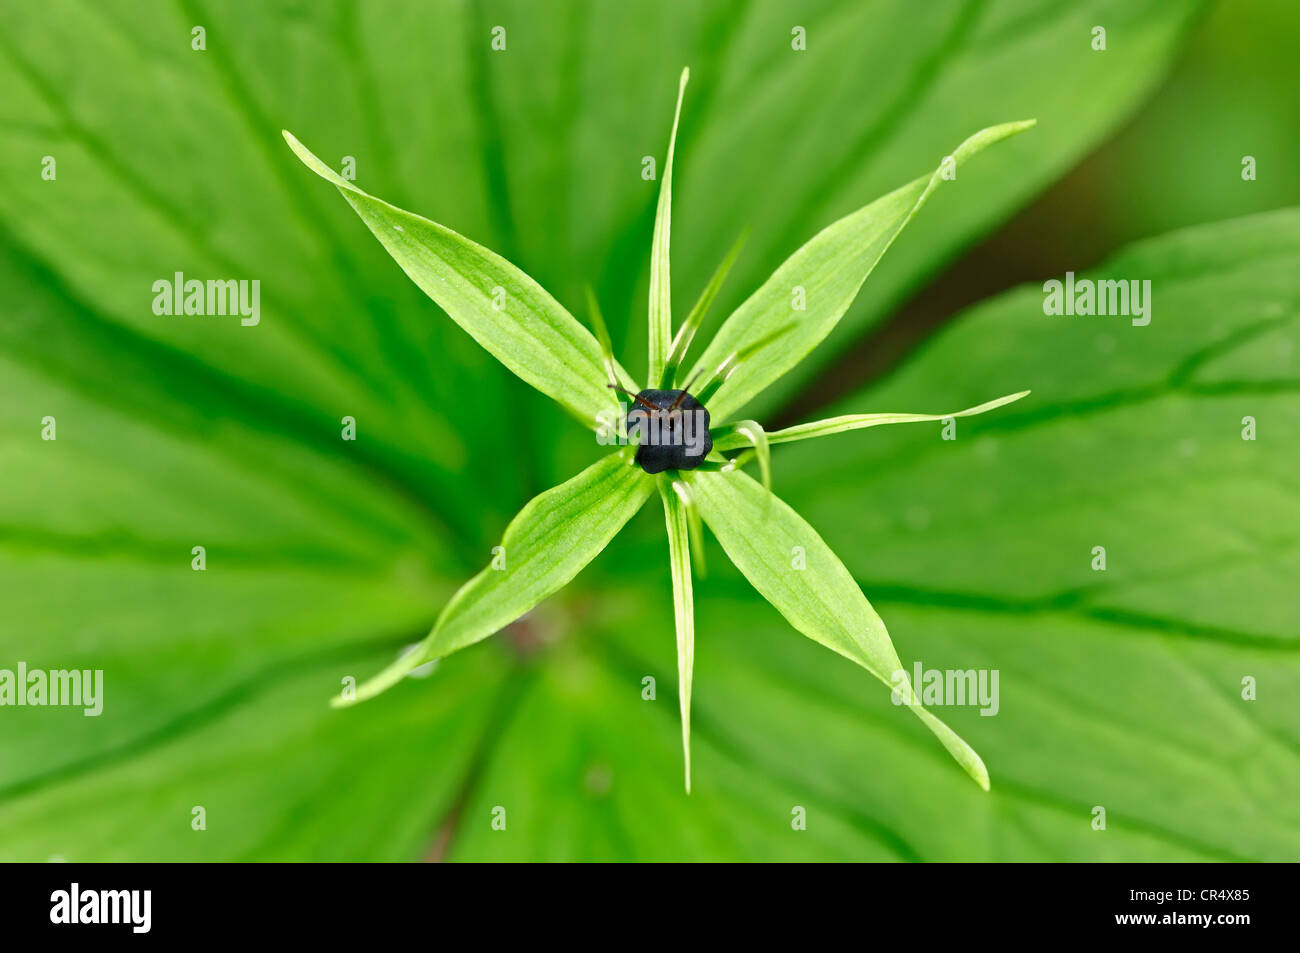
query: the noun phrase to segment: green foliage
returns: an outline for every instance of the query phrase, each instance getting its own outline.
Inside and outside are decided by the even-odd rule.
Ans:
[[[776,449],[783,492],[853,570],[886,620],[904,658],[933,666],[1001,669],[1001,711],[993,718],[955,710],[953,725],[982,753],[993,778],[994,805],[930,835],[890,806],[879,816],[929,857],[1292,859],[1300,857],[1300,818],[1284,791],[1300,786],[1300,718],[1291,700],[1300,682],[1300,658],[1289,608],[1300,558],[1294,532],[1300,512],[1294,477],[1300,464],[1298,383],[1288,344],[1300,323],[1300,281],[1294,267],[1300,212],[1290,210],[1177,233],[1124,250],[1081,278],[1141,275],[1151,280],[1156,302],[1150,326],[1133,328],[1125,318],[1046,317],[1038,285],[1013,291],[974,309],[927,345],[891,378],[838,410],[916,404],[942,379],[952,400],[976,400],[992,380],[1014,379],[1034,388],[1034,398],[959,425],[955,442],[926,427],[895,427]],[[882,807],[882,789],[850,782],[842,789],[856,804]],[[925,773],[891,763],[919,800]],[[993,826],[974,843],[959,842],[979,816]],[[825,745],[803,761],[833,775]],[[1105,832],[1090,829],[1090,813],[1098,805],[1109,814]],[[1242,439],[1247,415],[1259,424],[1255,440]],[[1105,570],[1095,569],[1097,546],[1106,547]],[[947,811],[966,812],[961,803],[944,798]],[[779,679],[788,661],[762,677]]]
[[[929,175],[920,177],[824,228],[781,265],[725,322],[698,362],[697,371],[711,370],[731,355],[755,348],[747,357],[744,374],[733,376],[708,404],[716,418],[725,421],[801,361],[837,324],[878,262],[936,188],[945,181],[945,173],[959,175],[965,161],[982,150],[1034,125],[1032,120],[992,126],[967,138]],[[776,335],[793,322],[793,333]]]
[[[701,508],[703,518],[732,561],[767,600],[801,633],[859,664],[885,684],[894,687],[893,675],[903,669],[884,625],[848,571],[820,537],[796,512],[743,474],[700,473],[688,479]],[[988,773],[978,755],[949,728],[919,705],[904,681],[896,686],[900,698],[933,730],[949,751],[983,789],[989,789]]]
[[[335,185],[415,283],[511,370],[595,427],[612,397],[602,383],[601,362],[617,384],[616,366],[599,303],[589,296],[595,339],[526,275],[497,256],[439,225],[370,197],[328,168],[290,133],[283,134],[291,149],[314,173]],[[498,632],[566,584],[606,546],[643,503],[651,482],[625,451],[608,456],[568,482],[533,499],[510,524],[490,566],[461,588],[443,611],[428,638],[355,690],[342,693],[336,705],[365,701],[393,687],[415,669]],[[824,336],[847,308],[872,268],[942,179],[954,175],[958,162],[1034,124],[1030,121],[997,126],[971,136],[930,176],[913,182],[826,229],[794,255],[725,325],[701,361],[715,351],[727,355],[697,391],[700,401],[714,404],[714,421],[726,419],[719,394],[743,365],[746,380],[775,381]],[[728,551],[759,589],[803,632],[842,653],[851,641],[859,650],[853,657],[889,685],[901,668],[885,630],[841,564],[828,553],[820,554],[830,576],[792,597],[790,587],[771,584],[791,540],[825,550],[818,536],[783,504],[763,555],[756,560],[737,557],[725,542],[743,531],[743,513],[721,497],[704,510]],[[693,599],[690,577],[691,522],[669,479],[658,481],[665,508],[675,609],[686,791],[690,791],[690,695],[694,652]],[[689,72],[683,70],[660,196],[651,259],[649,380],[661,379],[679,351],[672,330],[669,284],[671,173],[677,126]],[[986,769],[972,750],[910,696],[905,683],[894,687],[982,788],[989,785]],[[794,322],[768,289],[803,281],[818,302],[810,316]],[[733,431],[754,445],[770,502],[772,465],[765,431],[755,421],[738,421]],[[728,465],[726,480],[745,481]],[[890,655],[895,661],[889,668],[875,665]],[[765,523],[766,511],[749,515]],[[863,606],[870,617],[861,630]]]
[[[290,127],[334,168],[351,155],[368,190],[437,221],[537,278],[523,319],[552,325],[590,381],[568,399],[579,414],[608,398],[599,350],[563,318],[592,283],[621,353],[640,361],[657,186],[637,174],[669,137],[666,96],[683,62],[696,74],[680,123],[672,272],[680,296],[705,288],[723,250],[746,225],[751,237],[714,306],[729,315],[807,236],[930,167],[969,130],[1011,116],[1040,116],[1040,126],[972,162],[909,227],[821,348],[744,410],[761,422],[818,377],[827,361],[1098,146],[1154,88],[1205,3],[1144,0],[934,2],[920,20],[911,0],[813,3],[802,13],[811,47],[792,54],[784,5],[622,4],[323,4],[55,0],[1,7],[0,278],[8,315],[0,325],[0,586],[0,664],[105,669],[105,712],[6,707],[0,741],[0,859],[651,859],[1295,859],[1300,856],[1294,611],[1295,441],[1296,213],[1281,213],[1173,235],[1110,257],[1096,276],[1152,278],[1157,316],[1145,329],[1044,317],[1036,286],[982,305],[832,412],[849,416],[977,404],[1007,388],[1034,387],[1034,400],[960,423],[956,442],[921,424],[772,448],[780,493],[830,545],[888,621],[903,664],[1000,668],[1004,695],[997,717],[946,708],[942,717],[981,750],[995,781],[988,795],[960,777],[934,741],[852,665],[802,638],[721,558],[694,593],[701,683],[692,700],[693,794],[681,795],[682,720],[667,691],[643,701],[645,677],[670,685],[678,663],[660,522],[643,513],[570,587],[537,607],[508,639],[490,639],[358,707],[333,711],[322,701],[420,640],[526,502],[593,464],[592,437],[510,375],[397,270],[332,193],[309,178],[278,137]],[[1233,97],[1240,130],[1199,151],[1166,145],[1200,123],[1129,129],[1124,183],[1183,215],[1233,216],[1286,194],[1276,175],[1233,194],[1216,184],[1237,139],[1268,140],[1261,168],[1282,169],[1293,139]],[[151,314],[150,284],[179,271],[192,278],[261,278],[261,324]],[[446,254],[516,279],[502,262],[439,232]],[[1094,56],[1085,37],[1097,21],[1123,40]],[[494,56],[483,38],[496,22],[510,26],[510,50]],[[208,50],[189,49],[193,23],[208,25]],[[43,416],[58,417],[58,441],[37,440]],[[508,832],[488,827],[493,806],[509,808]],[[1108,546],[1106,573],[1089,568],[1094,545]],[[478,320],[470,288],[453,318]],[[357,419],[358,440],[339,441],[342,416]],[[57,181],[37,177],[44,155],[58,159]],[[808,830],[789,829],[793,805],[808,809]],[[1239,439],[1244,415],[1260,422],[1257,441]],[[190,829],[193,806],[208,808],[208,831]],[[1096,805],[1108,809],[1107,831],[1089,826]],[[1258,700],[1241,699],[1244,677],[1258,680]],[[188,568],[201,543],[207,571]]]
[[[771,444],[792,442],[877,426],[900,423],[941,421],[945,419],[978,415],[1005,405],[1028,395],[1030,391],[1022,391],[970,408],[945,414],[891,414],[885,413],[844,415],[810,423],[795,425],[762,435],[763,444]],[[754,436],[741,432],[738,427],[734,432],[722,434],[715,442],[715,449],[721,451],[759,444]]]
[[[611,453],[565,483],[536,497],[511,521],[489,565],[457,591],[438,617],[433,629],[416,650],[403,656],[360,687],[354,695],[335,700],[341,704],[363,701],[389,689],[414,669],[495,634],[571,581],[606,546],[653,492],[653,480],[642,471],[630,465],[627,453]]]

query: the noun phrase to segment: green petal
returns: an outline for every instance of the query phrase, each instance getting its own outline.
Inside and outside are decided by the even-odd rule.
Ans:
[[[691,789],[690,726],[690,706],[694,659],[694,614],[690,551],[691,545],[690,523],[686,506],[676,491],[674,480],[665,473],[659,476],[659,490],[663,501],[669,547],[669,560],[672,580],[677,647],[679,686],[679,697],[684,765],[685,790],[688,795]]]
[[[647,380],[653,382],[662,378],[672,338],[670,261],[672,174],[675,144],[684,93],[689,77],[689,69],[683,69],[680,76],[678,96],[667,155],[664,164],[655,222],[650,269],[649,298],[649,368]]]
[[[842,432],[890,424],[944,420],[950,418],[978,415],[1016,401],[1028,395],[1031,391],[1027,390],[999,398],[971,408],[944,414],[890,414],[886,413],[845,415],[793,426],[766,434],[766,441],[773,444],[812,439]],[[714,449],[720,451],[731,450],[754,445],[752,440],[740,432],[739,422],[730,433],[724,433],[714,440]]]
[[[663,389],[673,388],[677,372],[689,348],[713,301],[724,282],[746,240],[747,232],[743,232],[737,239],[726,256],[716,269],[697,301],[676,334],[659,385]]]
[[[734,563],[764,597],[801,633],[861,665],[894,691],[941,741],[946,749],[983,789],[989,790],[988,770],[973,749],[945,724],[919,705],[884,624],[846,568],[812,527],[782,500],[771,496],[743,472],[690,474],[689,482],[704,519]]]
[[[736,422],[732,427],[730,432],[715,440],[714,450],[734,449],[740,446],[752,447],[759,463],[760,473],[764,488],[770,493],[772,484],[770,446],[771,438],[757,421],[746,420]]]
[[[286,130],[283,137],[306,166],[337,188],[408,276],[456,322],[518,377],[553,398],[586,425],[596,427],[599,413],[617,408],[617,400],[605,385],[606,374],[598,340],[533,279],[500,256],[441,225],[372,197],[335,173]]]
[[[609,382],[620,387],[626,386],[635,393],[638,389],[636,382],[626,374],[615,359],[609,332],[594,289],[589,284],[585,288],[585,294],[593,328],[597,337]],[[625,386],[623,380],[628,382]]]
[[[696,574],[703,578],[707,576],[706,555],[704,546],[703,525],[698,506],[695,503],[689,487],[683,480],[677,479],[672,482],[672,487],[679,498],[686,512],[690,537],[691,554]]]
[[[702,403],[710,403],[714,395],[751,357],[795,330],[796,325],[792,320],[756,340],[747,342],[744,347],[728,354],[699,387],[694,396]],[[697,379],[697,374],[691,377],[692,381]]]
[[[600,460],[570,480],[533,498],[509,524],[499,547],[493,549],[493,563],[464,585],[446,605],[430,634],[412,651],[360,686],[354,698],[336,697],[336,706],[363,701],[385,691],[417,667],[479,641],[499,631],[567,584],[606,546],[653,492],[653,482],[644,472],[629,465],[619,452]]]
[[[724,422],[759,392],[793,367],[830,333],[886,250],[931,194],[945,179],[946,158],[933,173],[919,178],[830,225],[799,249],[746,301],[727,320],[697,364],[701,368],[715,367],[731,353],[736,353],[793,320],[797,322],[794,332],[750,355],[744,373],[725,383],[709,406],[715,421]],[[1033,126],[1032,120],[989,127],[968,138],[952,153],[953,169],[985,148]]]

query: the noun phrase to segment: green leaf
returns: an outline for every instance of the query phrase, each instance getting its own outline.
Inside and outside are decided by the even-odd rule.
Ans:
[[[942,414],[891,414],[885,413],[844,415],[810,423],[796,425],[766,434],[766,442],[772,444],[798,441],[827,436],[837,433],[889,424],[938,421],[952,418],[978,415],[1013,402],[1027,396],[1031,391],[1023,391],[993,400],[964,410]],[[734,425],[734,431],[720,435],[714,442],[714,450],[723,451],[756,445],[751,437],[740,431],[741,423]]]
[[[669,548],[669,558],[677,639],[679,697],[684,765],[685,790],[688,795],[691,790],[690,724],[691,691],[694,663],[694,615],[691,570],[691,529],[686,506],[675,489],[676,479],[662,473],[658,479],[660,494],[663,501]]]
[[[586,425],[596,428],[598,417],[618,403],[605,386],[600,343],[533,279],[497,254],[443,226],[374,198],[334,172],[286,130],[283,138],[307,167],[337,188],[406,274],[460,326],[516,375],[556,401]]]
[[[609,454],[567,482],[532,499],[509,524],[489,566],[460,588],[443,610],[433,628],[416,650],[403,656],[357,688],[355,695],[335,698],[335,705],[355,704],[381,694],[417,668],[495,634],[571,581],[611,540],[653,492],[654,483],[642,469],[631,466],[621,452]]]
[[[670,262],[672,183],[674,151],[684,92],[689,79],[689,69],[683,69],[679,81],[679,89],[667,154],[664,162],[653,236],[651,256],[648,311],[649,315],[649,367],[646,380],[653,382],[662,378],[673,335],[672,327]]]
[[[75,760],[55,773],[38,751],[27,765],[46,768],[34,783],[5,787],[0,805],[4,835],[0,853],[7,860],[133,862],[143,857],[170,862],[217,861],[324,862],[344,855],[388,863],[430,858],[438,849],[438,819],[456,803],[461,776],[472,770],[481,743],[521,686],[508,653],[493,646],[445,661],[431,676],[355,711],[339,712],[321,704],[321,689],[382,663],[394,653],[373,647],[302,658],[239,683],[188,711],[184,722],[111,749],[111,755]],[[117,663],[106,672],[104,721],[126,717],[123,695],[163,687],[130,684],[122,675],[127,663]],[[419,810],[358,811],[356,799],[386,798],[390,784],[420,795]],[[204,806],[208,833],[222,832],[218,838],[192,828],[195,806]],[[78,731],[70,717],[51,733],[70,740]],[[45,708],[45,720],[65,713]],[[327,796],[345,788],[353,797]],[[284,805],[267,811],[268,802]]]
[[[733,562],[760,593],[801,633],[860,665],[892,689],[941,741],[946,749],[982,788],[989,790],[989,777],[981,759],[957,734],[921,706],[910,690],[910,683],[884,625],[848,571],[813,528],[779,498],[775,498],[742,472],[691,474],[689,481],[704,519]]]
[[[986,148],[1035,125],[1033,119],[990,127],[967,138],[929,175],[918,178],[823,229],[781,265],[763,285],[728,318],[698,363],[700,369],[715,366],[728,355],[746,349],[794,320],[795,332],[749,355],[744,372],[725,383],[709,403],[711,414],[721,422],[728,420],[748,401],[798,363],[830,333],[884,253],[932,193],[949,176],[959,174],[964,161]]]

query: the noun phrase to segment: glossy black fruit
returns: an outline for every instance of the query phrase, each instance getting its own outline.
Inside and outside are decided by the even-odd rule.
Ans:
[[[710,418],[708,411],[696,398],[683,390],[646,389],[636,395],[635,402],[626,417],[629,439],[639,444],[634,461],[647,472],[653,474],[673,469],[684,470],[698,467],[712,450],[713,442],[709,432]]]

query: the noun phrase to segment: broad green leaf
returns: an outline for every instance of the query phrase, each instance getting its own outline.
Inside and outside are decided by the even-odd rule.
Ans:
[[[0,806],[4,834],[0,859],[24,862],[242,861],[317,862],[349,857],[378,863],[436,858],[443,851],[442,824],[456,813],[462,775],[472,770],[478,746],[524,681],[505,651],[467,653],[442,663],[432,675],[371,703],[372,717],[321,705],[321,690],[383,662],[392,652],[355,648],[301,661],[284,672],[262,675],[190,713],[180,724],[43,778],[36,784],[6,788]],[[409,800],[418,791],[419,809],[357,810],[357,804],[386,804],[392,784],[399,784]],[[111,668],[101,722],[114,719]],[[195,806],[204,807],[205,829],[193,829]],[[352,799],[330,795],[340,789],[352,791]]]
[[[523,694],[514,717],[502,728],[463,809],[467,818],[488,818],[496,806],[508,807],[509,837],[483,823],[462,824],[448,858],[457,861],[564,861],[579,856],[593,861],[642,860],[646,861],[773,860],[916,860],[915,851],[852,804],[846,803],[817,778],[765,762],[761,771],[732,755],[732,719],[715,717],[694,725],[692,746],[697,778],[690,797],[683,796],[680,778],[680,728],[675,705],[644,701],[638,688],[646,673],[653,672],[661,685],[671,683],[674,662],[652,669],[623,647],[638,644],[644,652],[657,641],[666,658],[675,653],[670,641],[646,636],[672,626],[672,608],[665,604],[639,605],[639,598],[611,590],[606,594],[633,611],[620,615],[618,629],[601,631],[598,639],[565,641]],[[811,819],[806,831],[791,832],[791,805],[805,806]],[[727,654],[720,658],[706,638],[699,647],[716,662],[733,663]],[[756,610],[753,594],[737,608]],[[713,632],[724,632],[725,619],[714,618]],[[549,791],[568,791],[568,797],[538,796]],[[864,758],[857,770],[871,771],[871,762]],[[858,725],[859,738],[875,727]],[[985,798],[973,786],[963,783],[976,797]],[[786,753],[797,760],[797,746]]]
[[[460,326],[519,377],[556,401],[586,425],[594,428],[598,417],[617,403],[606,387],[601,349],[596,339],[533,279],[497,254],[443,226],[374,198],[334,172],[286,130],[285,141],[308,168],[337,188],[406,274]]]
[[[731,559],[754,586],[799,632],[862,666],[890,689],[924,722],[954,758],[983,789],[989,790],[989,776],[979,756],[959,736],[918,703],[884,624],[846,568],[817,533],[797,513],[742,472],[692,474],[688,480],[705,521]]]
[[[707,775],[703,726],[724,719],[734,754],[776,765],[799,749],[798,770],[883,822],[927,859],[1300,859],[1300,812],[1284,792],[1300,787],[1300,646],[1294,624],[1300,454],[1300,384],[1294,343],[1300,328],[1300,209],[1174,233],[1125,250],[1075,280],[1125,277],[1152,281],[1152,323],[1135,328],[1128,318],[1044,316],[1041,284],[1020,289],[973,309],[887,379],[836,410],[980,401],[994,380],[1034,387],[1034,399],[959,424],[955,442],[928,428],[884,427],[870,437],[791,444],[780,456],[783,497],[820,530],[886,619],[907,668],[1000,671],[1000,708],[989,718],[972,707],[935,710],[980,751],[994,780],[989,808],[976,810],[957,792],[941,791],[906,744],[885,756],[844,740],[856,722],[856,683],[784,647],[781,624],[765,626],[738,608],[730,592],[711,604],[721,573],[696,593],[700,680],[695,706],[698,789]],[[744,631],[744,648],[715,649],[714,625]],[[808,712],[808,720],[787,728],[765,713],[774,706]],[[1091,829],[1092,810],[1107,807],[1107,831]],[[1248,415],[1256,420],[1256,440],[1243,440]],[[1097,546],[1105,547],[1105,570],[1095,568]],[[873,777],[854,775],[873,756]]]
[[[659,492],[663,502],[667,534],[677,647],[679,696],[684,766],[685,790],[688,795],[691,789],[690,723],[691,690],[694,662],[694,617],[691,566],[691,532],[686,507],[675,488],[676,479],[662,473],[658,479]]]
[[[960,174],[965,161],[985,148],[1032,127],[1033,119],[990,127],[967,138],[927,176],[920,177],[823,229],[785,262],[726,321],[697,364],[701,370],[715,366],[729,354],[742,351],[794,321],[794,331],[749,355],[742,373],[730,378],[709,402],[710,412],[720,422],[728,420],[753,397],[798,363],[830,333],[884,253],[936,188],[948,179]]]
[[[311,188],[295,158],[277,142],[278,127],[260,120],[261,106],[239,96],[238,82],[260,83],[269,69],[281,83],[262,100],[305,116],[333,116],[332,129],[354,143],[364,139],[361,107],[345,96],[328,103],[304,100],[297,77],[340,79],[348,73],[318,44],[290,45],[266,59],[263,38],[283,29],[282,12],[267,8],[231,17],[228,5],[208,4],[208,31],[228,37],[205,55],[169,40],[193,26],[178,5],[56,0],[40,7],[6,4],[0,11],[0,83],[5,89],[0,170],[13,187],[0,193],[0,239],[8,302],[28,318],[4,323],[0,338],[4,352],[106,391],[114,405],[146,421],[177,417],[175,405],[192,400],[207,421],[242,421],[300,442],[337,449],[342,415],[359,421],[361,439],[350,448],[388,487],[463,520],[454,533],[477,537],[482,517],[519,499],[530,481],[529,467],[504,468],[470,457],[464,436],[472,426],[505,427],[514,417],[493,362],[448,322],[433,321],[433,309],[416,289],[392,282],[391,260],[372,242],[341,243],[348,224],[331,192]],[[260,281],[258,324],[242,327],[240,316],[156,315],[151,307],[155,281],[187,279]],[[30,155],[49,155],[60,163],[56,180],[25,174]],[[423,95],[459,99],[460,78],[451,75],[425,85]],[[425,51],[447,63],[455,61],[445,39],[430,38]],[[307,34],[326,28],[311,19],[298,22]],[[438,174],[469,183],[444,164]],[[169,75],[165,92],[150,76]],[[471,490],[485,512],[469,506]],[[331,204],[344,228],[332,226]]]
[[[387,690],[418,667],[493,635],[567,584],[602,551],[653,492],[654,481],[619,453],[611,453],[567,482],[532,499],[509,524],[498,547],[494,547],[490,564],[455,593],[418,649],[402,657],[357,688],[355,696],[340,696],[335,703],[344,705],[364,701]]]
[[[649,366],[646,379],[651,382],[662,379],[673,337],[672,324],[670,261],[673,158],[682,103],[689,78],[689,69],[683,69],[679,81],[679,89],[667,154],[664,161],[652,243],[650,271],[648,312],[649,318]]]
[[[175,732],[295,669],[358,653],[382,651],[389,656],[425,631],[462,570],[444,526],[426,510],[354,458],[313,448],[249,422],[208,420],[201,404],[161,404],[153,418],[137,414],[121,397],[141,370],[135,365],[118,366],[102,388],[93,374],[70,380],[57,370],[58,336],[45,327],[47,370],[0,355],[0,448],[7,488],[0,498],[0,575],[6,596],[0,632],[0,670],[25,660],[31,667],[97,669],[104,673],[104,712],[85,718],[80,709],[2,708],[7,730],[0,733],[0,792],[22,789],[135,751],[149,739]],[[56,440],[42,441],[38,424],[46,414],[57,420]],[[320,681],[318,702],[339,688],[339,681]],[[178,379],[176,394],[194,394]]]
[[[938,421],[952,418],[978,415],[1016,401],[1028,395],[1030,391],[1022,391],[963,410],[944,414],[893,414],[885,413],[845,415],[785,428],[764,434],[766,442],[773,444],[818,438],[842,432],[889,424]],[[726,433],[715,439],[714,450],[723,451],[756,445],[753,438],[742,432],[739,422],[732,433]]]

